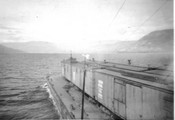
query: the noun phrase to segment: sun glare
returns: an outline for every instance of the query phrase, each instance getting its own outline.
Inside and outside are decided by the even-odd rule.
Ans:
[[[60,14],[58,9],[55,13],[55,11],[42,12],[44,13],[39,15],[35,19],[28,21],[28,23],[23,26],[24,31],[24,35],[35,40],[40,41],[46,41],[51,42],[58,46],[59,47],[65,48],[66,47],[71,50],[77,51],[84,50],[88,49],[91,45],[99,40],[98,35],[102,36],[103,31],[99,27],[101,23],[100,18],[99,18],[94,14],[98,11],[91,5],[91,9],[89,10],[87,5],[83,8],[82,9],[81,4],[79,6],[75,5],[71,6],[72,8],[62,9],[64,10],[63,15],[61,10]],[[81,7],[81,11],[79,11],[80,6]],[[87,17],[87,14],[89,16],[91,17]]]
[[[25,26],[24,31],[25,36],[28,36],[33,39],[41,41],[46,41],[54,43],[57,46],[63,48],[67,47],[68,49],[76,51],[81,50],[87,49],[89,46],[89,42],[83,36],[83,30],[82,25],[77,22],[74,22],[74,24],[68,24],[70,25],[64,24],[59,24],[56,17],[51,17],[53,18],[46,18],[31,22]]]

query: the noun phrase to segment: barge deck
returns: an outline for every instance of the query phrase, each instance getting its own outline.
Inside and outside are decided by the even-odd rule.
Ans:
[[[55,104],[59,111],[58,112],[60,113],[61,119],[80,119],[81,117],[81,96],[82,94],[80,90],[75,86],[64,78],[60,76],[53,76],[47,78],[47,83],[54,100],[57,103]],[[112,120],[111,115],[108,111],[105,110],[98,107],[98,104],[94,103],[96,102],[86,96],[85,98],[84,107],[84,119],[97,119],[101,120],[105,119]]]

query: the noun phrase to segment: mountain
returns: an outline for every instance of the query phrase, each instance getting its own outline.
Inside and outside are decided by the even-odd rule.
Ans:
[[[3,43],[4,46],[15,49],[21,50],[27,53],[56,53],[63,52],[63,50],[59,49],[53,44],[48,42],[36,41],[32,41],[30,42],[17,42],[7,43]]]
[[[18,53],[24,53],[22,51],[10,48],[6,47],[2,45],[0,45],[0,54],[5,54]]]
[[[174,30],[172,29],[168,29],[166,30],[161,30],[152,32],[147,35],[143,37],[137,42],[137,46],[139,49],[158,52],[160,51],[161,52],[173,52],[174,38]]]
[[[93,47],[96,48],[96,51],[106,52],[107,53],[124,52],[173,52],[174,38],[174,30],[172,29],[168,29],[164,30],[154,31],[144,36],[138,40],[136,41],[120,41],[113,44],[99,44]]]

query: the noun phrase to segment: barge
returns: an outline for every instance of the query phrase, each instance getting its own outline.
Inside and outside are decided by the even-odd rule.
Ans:
[[[75,120],[81,119],[81,100],[82,94],[80,90],[70,82],[65,79],[59,75],[55,75],[57,76],[51,76],[47,77],[47,85],[49,89],[49,91],[53,97],[52,98],[55,104],[54,104],[58,113],[60,117],[60,119],[77,119]],[[84,106],[84,119],[101,120],[113,120],[109,111],[107,111],[100,109],[96,103],[91,99],[90,99],[87,97],[85,97]]]
[[[83,77],[85,77],[85,92],[88,97],[96,101],[99,105],[108,110],[109,110],[112,116],[116,116],[126,120],[169,120],[174,119],[173,112],[174,114],[174,102],[173,98],[174,94],[173,85],[173,71],[167,70],[163,68],[157,68],[133,66],[130,64],[127,65],[114,63],[110,63],[105,61],[101,62],[93,60],[87,61],[83,61],[79,62],[74,58],[70,57],[70,58],[61,62],[62,76],[66,78],[70,82],[76,86],[81,90],[83,90]],[[86,76],[84,76],[84,72],[86,72]]]

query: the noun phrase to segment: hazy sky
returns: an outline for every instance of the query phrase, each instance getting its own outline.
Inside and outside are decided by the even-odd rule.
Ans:
[[[92,44],[100,41],[107,42],[122,40],[137,40],[144,35],[152,31],[156,30],[173,28],[173,0],[0,0],[0,42],[7,42],[40,41],[46,41],[54,43],[59,46],[69,47],[73,49],[88,47]]]

